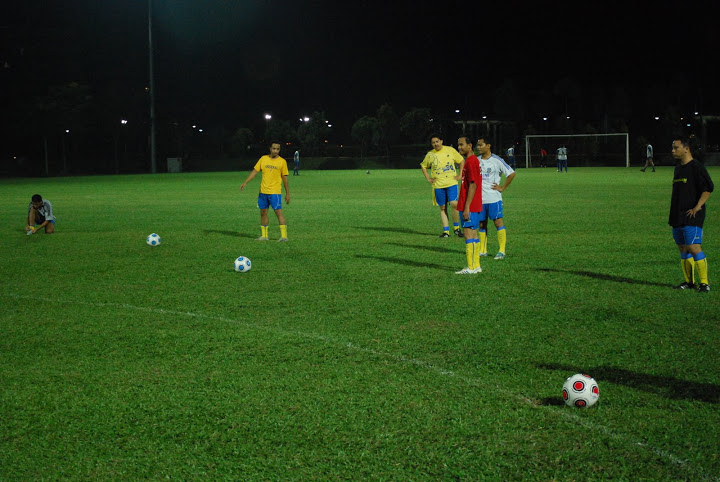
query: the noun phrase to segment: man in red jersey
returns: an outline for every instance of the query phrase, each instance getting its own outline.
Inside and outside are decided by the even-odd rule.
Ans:
[[[482,177],[480,163],[473,151],[474,141],[465,135],[458,139],[458,151],[465,159],[462,175],[461,187],[457,209],[460,214],[460,222],[463,230],[466,246],[466,257],[468,266],[455,274],[475,274],[481,272],[478,230],[480,219],[480,214],[483,208],[481,187]]]

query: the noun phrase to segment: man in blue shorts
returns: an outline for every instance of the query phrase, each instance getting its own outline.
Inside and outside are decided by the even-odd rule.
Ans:
[[[449,227],[448,206],[449,204],[454,225],[454,233],[459,237],[463,236],[459,224],[459,215],[457,210],[458,196],[458,181],[460,177],[457,172],[456,163],[461,173],[464,165],[464,159],[455,149],[449,146],[443,146],[443,141],[440,135],[435,134],[430,137],[433,149],[427,153],[421,164],[422,171],[426,179],[433,187],[433,204],[439,206],[443,231],[439,238],[449,238]]]
[[[502,194],[514,179],[516,173],[502,158],[492,153],[491,146],[486,137],[481,137],[478,141],[477,146],[482,172],[482,187],[483,207],[479,229],[480,256],[487,256],[487,219],[493,220],[496,228],[499,246],[498,252],[494,259],[501,260],[506,257],[506,230],[503,220],[503,207]],[[499,184],[504,174],[505,180],[503,184]]]
[[[688,290],[695,289],[695,272],[697,271],[699,282],[697,288],[699,292],[709,292],[710,288],[708,280],[708,266],[706,257],[702,249],[703,226],[706,215],[705,204],[714,189],[714,185],[704,165],[693,158],[691,142],[695,143],[695,137],[680,136],[674,140],[672,146],[672,154],[674,158],[680,161],[674,171],[669,221],[673,233],[673,237],[679,249],[681,256],[681,265],[685,281],[674,288],[680,290]]]
[[[245,181],[240,187],[241,191],[256,176],[258,172],[262,172],[260,191],[257,204],[261,214],[261,236],[255,240],[266,241],[270,238],[268,232],[269,224],[268,209],[272,207],[278,219],[281,234],[278,242],[288,242],[286,221],[282,208],[282,185],[284,185],[286,205],[290,203],[287,162],[279,156],[280,148],[280,142],[272,142],[270,148],[270,154],[261,157]]]
[[[26,229],[26,235],[32,235],[41,229],[45,229],[45,234],[51,234],[55,232],[55,217],[53,213],[52,205],[49,200],[44,200],[38,193],[32,196],[28,209]]]
[[[482,201],[482,175],[478,158],[474,154],[472,140],[467,136],[463,136],[458,139],[458,150],[465,160],[462,171],[461,186],[458,203],[458,209],[461,213],[461,219],[465,241],[467,267],[455,273],[457,274],[477,274],[482,272],[479,254],[479,241],[477,235],[477,231],[483,207]]]

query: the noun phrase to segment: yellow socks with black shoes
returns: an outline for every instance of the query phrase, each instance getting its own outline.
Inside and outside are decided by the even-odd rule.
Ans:
[[[708,279],[708,269],[707,260],[704,251],[694,255],[694,267],[697,272],[700,284],[709,284]]]
[[[478,242],[479,246],[479,253],[482,254],[487,254],[487,234],[486,230],[482,229],[484,230],[479,230],[478,234],[479,234]]]
[[[681,264],[685,281],[686,283],[690,284],[694,284],[694,279],[695,261],[691,253],[681,253]]]
[[[499,252],[506,254],[506,231],[505,226],[501,226],[503,227],[498,228],[497,232],[499,247]]]
[[[268,226],[266,225],[261,225],[261,237],[266,238],[268,238]]]
[[[280,225],[281,238],[287,238],[287,226],[285,225]]]

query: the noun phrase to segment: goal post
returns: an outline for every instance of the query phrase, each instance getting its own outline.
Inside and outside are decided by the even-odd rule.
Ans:
[[[579,153],[585,165],[592,164],[609,165],[620,164],[624,158],[624,167],[630,167],[629,148],[629,133],[610,133],[608,134],[551,134],[547,135],[535,134],[525,136],[525,150],[526,168],[531,167],[533,159],[540,158],[540,148],[534,149],[530,142],[537,139],[548,139],[548,146],[557,144],[561,144],[561,139],[565,140],[564,144],[568,147],[568,159],[572,159],[574,153],[577,159]],[[611,137],[614,145],[610,152],[602,152],[598,141],[603,140],[605,145]],[[554,158],[555,149],[547,149],[548,158]],[[620,147],[619,141],[624,143],[624,150]],[[599,157],[597,160],[592,157]],[[569,146],[566,144],[574,144]]]

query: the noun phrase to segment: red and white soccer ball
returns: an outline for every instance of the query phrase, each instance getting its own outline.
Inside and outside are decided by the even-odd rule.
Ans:
[[[564,383],[562,393],[563,399],[567,405],[584,408],[589,407],[595,404],[599,397],[599,388],[597,383],[591,376],[584,374],[575,374],[567,379]]]

